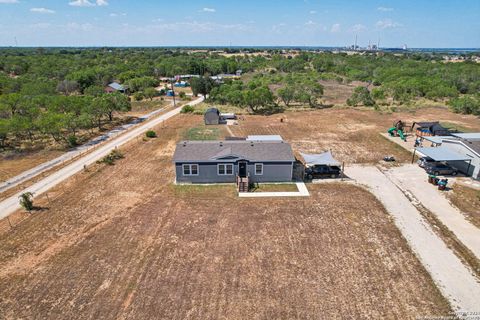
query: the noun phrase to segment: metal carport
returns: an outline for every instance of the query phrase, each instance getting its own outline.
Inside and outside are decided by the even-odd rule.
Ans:
[[[304,159],[307,166],[320,165],[337,166],[341,166],[341,163],[334,159],[330,151],[329,151],[319,154],[310,154],[300,153],[301,155]]]
[[[469,161],[469,166],[467,172],[469,171],[472,159],[472,158],[453,151],[447,147],[440,146],[438,147],[433,147],[429,148],[427,147],[419,148],[415,148],[412,159],[412,164],[414,159],[415,153],[417,152],[423,155],[431,158],[436,161],[442,162],[443,161]]]

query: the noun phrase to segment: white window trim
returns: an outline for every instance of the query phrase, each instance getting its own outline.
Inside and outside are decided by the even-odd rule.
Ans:
[[[222,176],[233,175],[234,173],[234,168],[233,164],[226,163],[228,164],[217,164],[217,175]],[[221,174],[220,171],[220,166],[224,166],[224,172],[226,173]],[[231,166],[231,173],[228,173],[227,168],[227,166]]]
[[[182,175],[185,176],[197,176],[199,175],[200,167],[198,164],[183,164],[182,167]],[[197,172],[196,174],[192,174],[192,168],[193,166],[197,166]],[[188,167],[189,169],[190,174],[185,174],[185,167]]]
[[[255,163],[254,167],[254,171],[255,175],[263,175],[263,170],[264,166],[263,163]],[[257,173],[257,165],[260,165],[261,167],[261,173]]]

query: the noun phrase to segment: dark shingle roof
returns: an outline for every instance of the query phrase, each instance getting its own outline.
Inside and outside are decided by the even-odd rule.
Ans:
[[[177,144],[173,159],[174,162],[190,162],[194,161],[201,162],[218,162],[219,158],[232,157],[234,161],[240,158],[254,162],[257,161],[290,161],[296,161],[290,144],[283,142],[262,142],[240,141],[185,141]]]

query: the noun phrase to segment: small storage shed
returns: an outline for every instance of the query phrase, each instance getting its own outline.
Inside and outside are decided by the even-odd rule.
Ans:
[[[204,115],[204,119],[205,125],[217,125],[221,123],[221,116],[220,111],[216,108],[211,108],[207,109]]]
[[[416,135],[420,137],[425,136],[448,136],[451,134],[449,129],[442,127],[439,122],[417,122],[413,124],[413,127],[417,126],[416,131]]]

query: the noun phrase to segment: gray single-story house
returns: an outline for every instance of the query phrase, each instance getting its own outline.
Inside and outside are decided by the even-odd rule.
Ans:
[[[288,182],[292,180],[293,165],[296,160],[290,145],[283,141],[258,141],[235,140],[231,141],[184,141],[177,144],[173,159],[175,165],[176,183],[236,183],[237,177],[246,178],[252,183],[263,182]]]

